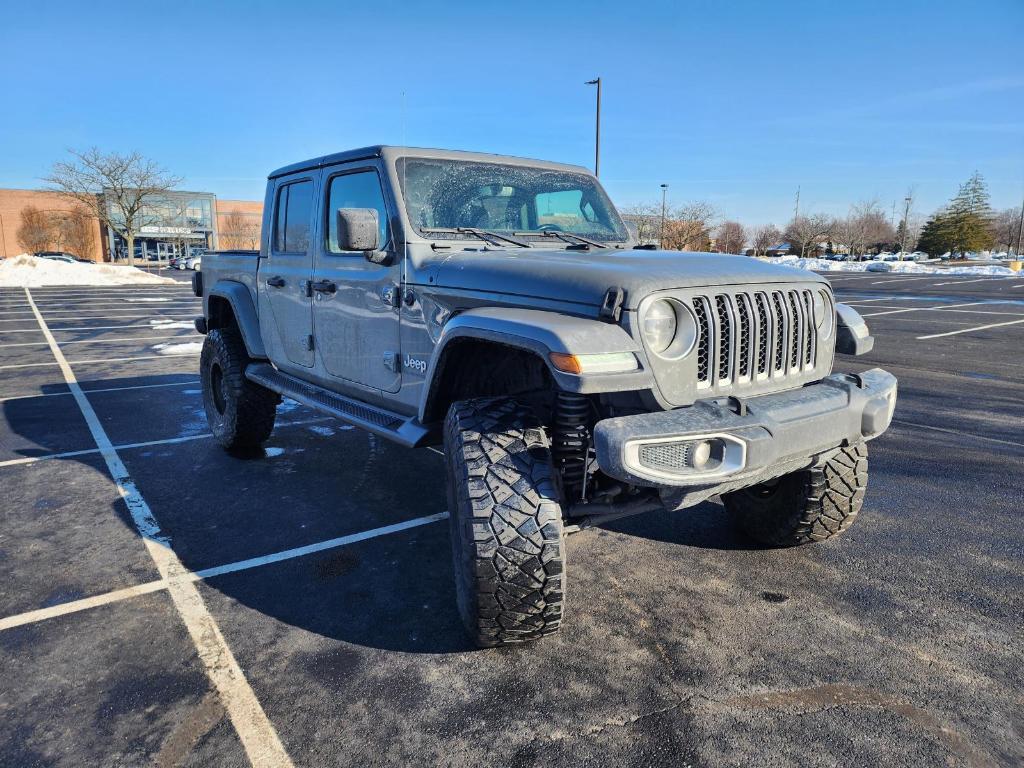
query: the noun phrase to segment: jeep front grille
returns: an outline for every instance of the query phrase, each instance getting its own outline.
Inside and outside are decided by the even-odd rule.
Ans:
[[[782,290],[761,290],[692,297],[692,304],[697,320],[699,338],[697,348],[697,374],[698,388],[714,388],[797,375],[814,368],[817,354],[816,326],[813,320],[813,301],[810,289],[788,289]]]

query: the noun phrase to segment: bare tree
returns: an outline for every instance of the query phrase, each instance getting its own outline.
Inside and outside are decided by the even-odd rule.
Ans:
[[[154,162],[135,152],[124,155],[116,153],[104,153],[95,147],[84,151],[69,151],[74,160],[56,162],[49,176],[44,179],[52,191],[78,202],[103,224],[121,236],[126,241],[129,264],[134,266],[134,242],[141,229],[155,221],[148,204],[156,201],[180,183],[180,179],[167,173]]]
[[[851,206],[849,213],[845,218],[836,219],[831,233],[835,243],[846,247],[853,258],[861,258],[868,250],[879,249],[896,241],[897,237],[896,232],[875,200],[860,202]]]
[[[723,253],[732,254],[741,254],[746,244],[747,236],[746,231],[740,223],[735,221],[727,220],[718,227],[716,242],[716,250]]]
[[[783,233],[778,230],[773,224],[768,224],[757,228],[754,232],[753,237],[753,248],[755,256],[765,256],[767,251],[774,246],[780,244],[783,238]]]
[[[635,226],[638,244],[648,244],[656,242],[660,239],[661,215],[661,209],[660,204],[656,205],[648,203],[638,203],[622,209],[623,220]]]
[[[245,212],[237,210],[231,210],[226,214],[220,236],[220,247],[227,249],[254,250],[259,248],[261,229],[261,221],[258,214]],[[627,220],[636,222],[636,219],[631,217],[627,213]],[[638,234],[640,244],[646,241]]]
[[[1019,207],[1002,210],[992,217],[991,229],[996,249],[1007,253],[1016,248],[1018,233],[1023,209]]]
[[[799,216],[793,219],[786,228],[785,237],[795,246],[799,247],[801,257],[806,257],[809,252],[813,254],[818,244],[830,237],[834,228],[834,223],[831,217],[824,214],[813,214]]]
[[[664,231],[661,238],[661,247],[665,249],[707,251],[710,247],[710,235],[717,212],[711,204],[701,201],[695,201],[678,207],[672,210],[665,223]]]
[[[96,239],[95,234],[96,225],[95,220],[87,211],[78,208],[67,212],[61,212],[55,228],[59,233],[63,248],[81,258],[89,258],[94,251]]]
[[[45,211],[31,205],[23,208],[20,213],[20,224],[16,233],[17,241],[29,254],[47,250],[53,240],[53,230],[51,218]]]

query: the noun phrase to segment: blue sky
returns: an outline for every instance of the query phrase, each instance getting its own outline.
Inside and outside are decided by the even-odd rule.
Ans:
[[[22,1],[5,9],[0,34],[5,115],[0,116],[0,186],[32,188],[69,146],[141,151],[185,178],[184,186],[231,198],[260,199],[267,171],[298,159],[379,142],[508,153],[592,165],[594,89],[582,83],[600,74],[604,82],[601,178],[619,205],[660,198],[659,184],[668,182],[670,202],[704,199],[745,224],[786,223],[799,184],[802,210],[842,214],[851,202],[876,198],[886,210],[913,185],[920,214],[934,211],[976,168],[986,177],[996,208],[1019,205],[1024,192],[1024,5],[1020,0],[930,0],[919,2],[556,2],[258,2],[99,3]]]

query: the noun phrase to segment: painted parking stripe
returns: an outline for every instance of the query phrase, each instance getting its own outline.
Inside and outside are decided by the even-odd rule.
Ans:
[[[937,276],[932,274],[927,276],[921,277],[899,278],[892,278],[869,283],[869,285],[888,284],[900,284],[908,282],[933,279]]]
[[[878,316],[901,313],[928,311],[941,311],[947,309],[951,309],[970,306],[976,306],[988,304],[999,303],[991,301],[974,302],[941,306],[906,308],[866,314],[861,316],[868,317]]]
[[[963,431],[907,421],[899,419],[893,419],[891,423],[914,428],[928,430],[953,435],[959,438],[965,438],[1024,448],[1024,443],[995,438],[969,433]]]
[[[999,281],[1005,278],[997,277],[988,276],[990,277],[968,280],[956,280],[934,284],[934,287],[950,285],[961,285],[971,283],[997,281]]]
[[[0,468],[37,463],[43,461],[71,458],[99,453],[102,449],[96,448],[31,456],[0,461]],[[177,444],[208,439],[214,437],[210,432],[201,434],[116,445],[112,449],[119,451],[132,450],[142,448]],[[302,426],[321,423],[335,420],[331,417],[326,416],[317,418],[277,424],[278,429],[289,427]],[[105,391],[121,391],[119,390],[82,390],[87,394]],[[70,392],[54,394],[74,394]]]
[[[192,583],[222,575],[256,568],[404,531],[443,520],[448,517],[447,511],[328,540],[268,555],[183,574],[176,580]],[[169,588],[175,579],[162,578],[135,586],[57,605],[10,616],[0,619],[0,631],[65,615],[117,602]]]
[[[189,314],[176,313],[174,314],[163,314],[131,315],[111,314],[104,316],[89,318],[81,318],[92,320],[102,320],[107,319],[121,321],[132,319],[173,319],[190,320],[196,317],[195,313]],[[0,319],[0,323],[17,322],[29,322],[34,318],[28,317],[26,318],[16,318],[12,319],[8,318]],[[55,319],[65,322],[76,319],[73,317],[66,317]],[[74,330],[74,325],[69,328]]]
[[[186,334],[124,338],[105,338],[78,340],[68,341],[62,342],[63,345],[74,344],[81,344],[114,342],[162,340],[166,339],[183,338],[189,338],[195,334],[184,333]],[[46,346],[48,342],[36,342],[0,343],[0,348],[7,347]]]
[[[129,390],[183,386],[194,386],[200,383],[198,379],[193,379],[180,382],[165,383],[102,388],[84,390],[87,394],[98,393],[118,392]],[[40,397],[44,397],[67,396],[72,394],[69,390],[64,392],[55,392],[41,393],[4,397],[0,397],[0,403],[16,400],[30,399]]]
[[[98,447],[118,491],[162,578],[169,581],[168,591],[192,639],[209,678],[216,688],[251,762],[258,766],[292,766],[291,761],[278,736],[194,583],[175,579],[188,571],[174,552],[147,503],[139,491],[102,426],[88,399],[78,384],[74,373],[26,288],[25,293],[64,377]]]
[[[130,362],[156,360],[169,360],[195,357],[198,353],[190,352],[172,353],[160,355],[154,355],[99,359],[85,359],[69,361],[75,365],[84,365],[123,362]],[[57,362],[16,364],[0,366],[0,370],[33,368],[38,367],[50,367],[60,364]]]
[[[1016,320],[990,324],[968,328],[941,333],[919,336],[915,338],[919,340],[931,339],[950,336],[977,331],[1006,326],[1024,323],[1024,319]]]

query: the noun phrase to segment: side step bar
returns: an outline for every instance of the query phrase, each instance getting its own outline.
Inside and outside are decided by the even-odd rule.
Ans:
[[[391,440],[406,447],[419,447],[427,442],[431,432],[412,417],[408,417],[335,393],[282,372],[267,363],[250,363],[245,371],[246,377],[253,382],[309,407]]]

